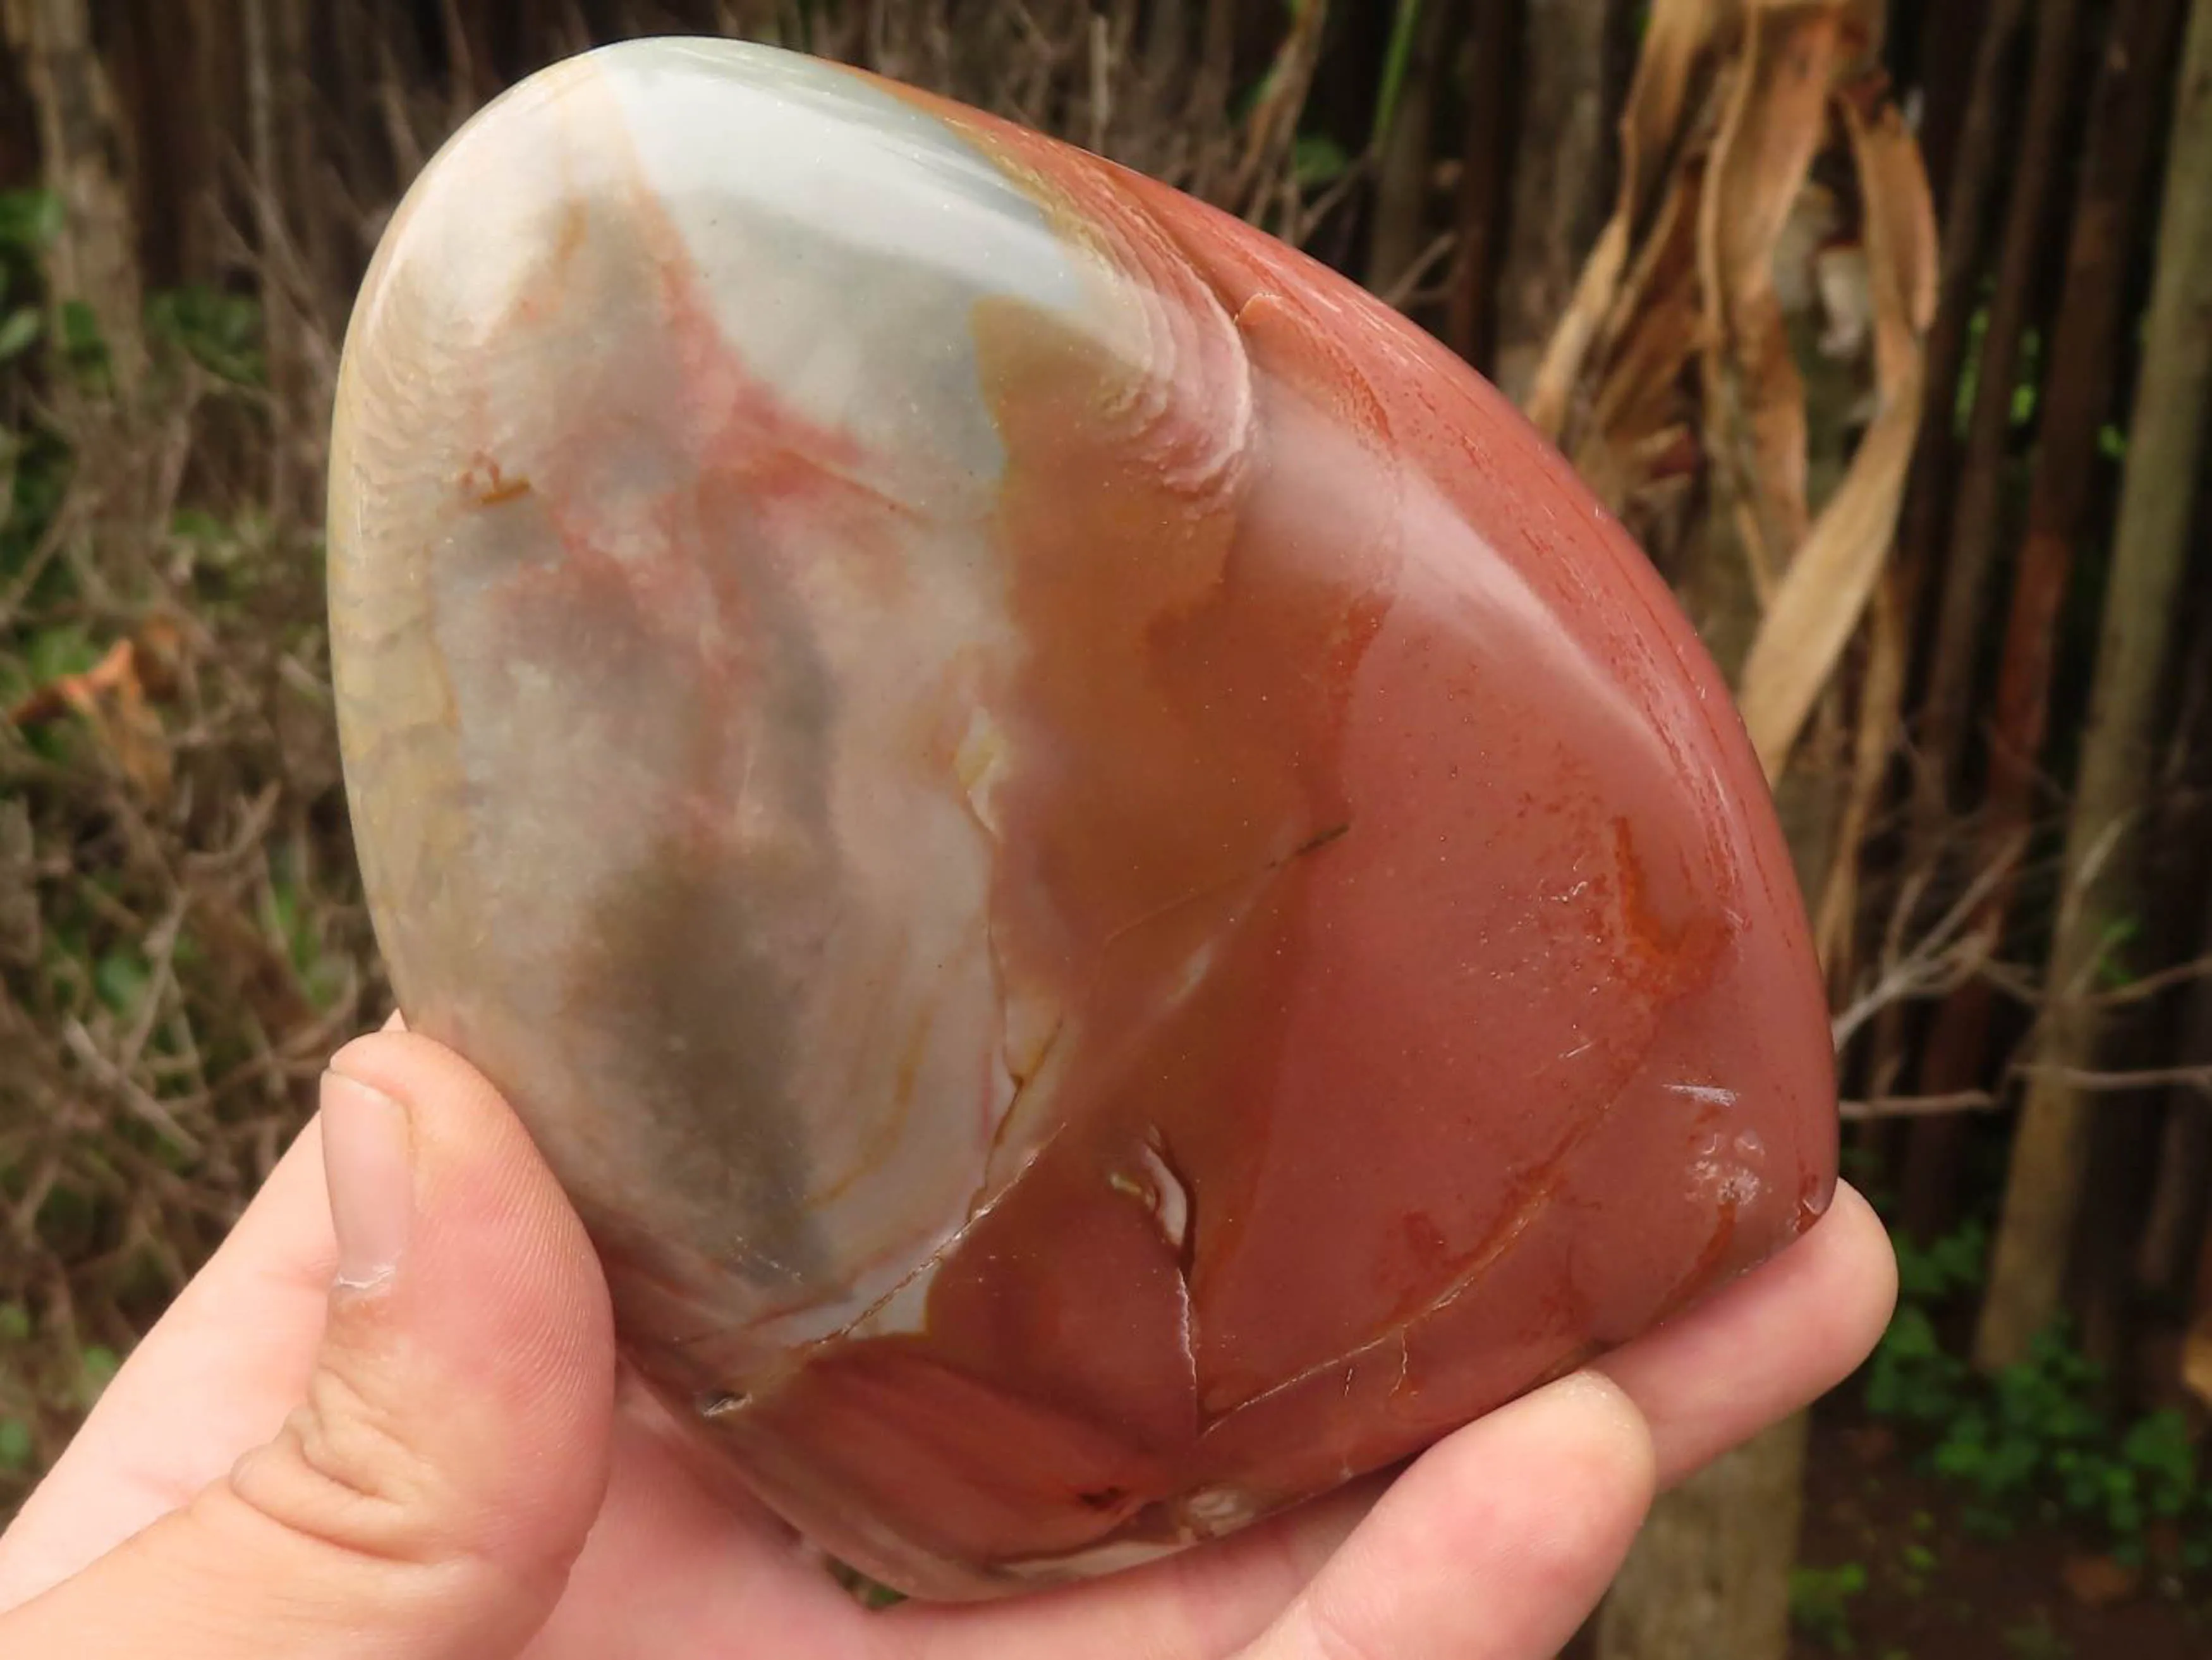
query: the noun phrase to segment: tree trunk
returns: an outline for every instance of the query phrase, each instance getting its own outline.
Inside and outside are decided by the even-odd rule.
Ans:
[[[1808,1440],[1808,1420],[1800,1414],[1729,1454],[1664,1497],[1651,1513],[1596,1620],[1598,1660],[1750,1660],[1784,1655],[1789,1646],[1788,1578],[1795,1563],[1802,1506],[1802,1475]]]
[[[1993,0],[1981,26],[1969,94],[1957,126],[1943,190],[1938,306],[1927,343],[1927,381],[1920,441],[1899,535],[1899,561],[1915,598],[1934,572],[1941,545],[1948,535],[1959,456],[1954,413],[1990,232],[2002,201],[2006,140],[2013,125],[2017,50],[2027,13],[2027,0]]]
[[[1498,278],[1495,380],[1510,398],[1524,398],[1548,337],[1563,313],[1609,207],[1607,167],[1611,137],[1607,78],[1612,33],[1621,14],[1614,0],[1528,0],[1522,21],[1513,173],[1502,269]]]
[[[1954,199],[1949,187],[1957,176],[1956,161],[1962,138],[1972,119],[1972,101],[1956,97],[1946,72],[1950,64],[1973,59],[1978,45],[1992,29],[1992,0],[1929,0],[1923,18],[1915,78],[1923,96],[1919,139],[1930,176],[1936,211],[1948,220]]]
[[[2137,1243],[2135,1279],[2146,1298],[2171,1305],[2188,1297],[2195,1282],[2197,1247],[2212,1217],[2212,1097],[2196,1088],[2177,1086],[2169,1091],[2154,1194]],[[2204,973],[2191,984],[2175,1026],[2174,1061],[2180,1066],[2212,1066],[2212,972]],[[2197,937],[2199,961],[2212,968],[2212,884],[2207,884]]]
[[[2089,719],[2064,846],[2065,889],[2045,981],[2047,990],[1977,1340],[1977,1359],[1987,1367],[2017,1360],[2058,1310],[2077,1211],[2090,1101],[2069,1074],[2093,1062],[2099,1033],[2096,1004],[2084,995],[2114,927],[2134,909],[2144,803],[2152,781],[2156,723],[2174,642],[2172,624],[2185,569],[2212,380],[2212,0],[2193,0],[2175,105],[2157,267],[2132,421]]]
[[[1376,132],[1376,192],[1370,232],[1365,283],[1379,293],[1389,295],[1417,269],[1431,243],[1430,209],[1434,194],[1434,137],[1438,91],[1461,9],[1453,0],[1425,0],[1414,23],[1397,103],[1387,129]]]
[[[1497,287],[1501,273],[1506,211],[1511,185],[1513,106],[1510,90],[1515,76],[1520,14],[1516,0],[1470,0],[1464,63],[1467,116],[1457,211],[1460,226],[1443,339],[1458,355],[1487,373],[1495,374],[1498,318]]]

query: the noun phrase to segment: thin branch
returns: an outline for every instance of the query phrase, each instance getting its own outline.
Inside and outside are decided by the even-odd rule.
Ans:
[[[1876,1097],[1863,1100],[1844,1100],[1839,1104],[1841,1116],[1847,1122],[1865,1122],[1926,1117],[1994,1110],[2004,1104],[2002,1097],[1990,1091],[1976,1090],[1938,1094]]]
[[[2106,1093],[2170,1087],[2190,1089],[2212,1097],[2212,1064],[2113,1071],[2043,1063],[2022,1063],[2012,1069],[2019,1075],[2051,1080],[2086,1093]]]

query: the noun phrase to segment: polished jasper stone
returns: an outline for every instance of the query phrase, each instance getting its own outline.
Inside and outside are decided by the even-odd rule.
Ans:
[[[1678,1310],[1799,1235],[1830,1199],[1837,1139],[1827,1029],[1799,902],[1763,784],[1722,681],[1638,550],[1489,385],[1353,286],[1235,221],[1073,149],[861,74],[760,48],[666,40],[617,47],[547,70],[479,116],[432,164],[389,227],[346,344],[333,456],[330,551],[335,666],[358,842],[379,933],[410,1019],[476,1061],[521,1110],[603,1248],[629,1355],[696,1428],[703,1471],[743,1480],[834,1553],[930,1596],[976,1596],[1146,1559],[1382,1465]]]

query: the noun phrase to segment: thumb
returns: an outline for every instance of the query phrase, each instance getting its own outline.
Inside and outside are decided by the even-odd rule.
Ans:
[[[391,1032],[360,1039],[338,1054],[323,1082],[321,1130],[338,1261],[326,1322],[305,1398],[272,1440],[242,1456],[228,1475],[77,1575],[0,1620],[0,1652],[23,1660],[162,1654],[174,1660],[219,1660],[308,1653],[334,1660],[491,1660],[518,1653],[551,1612],[599,1508],[605,1481],[616,1370],[606,1289],[586,1233],[519,1122],[488,1082],[448,1051],[422,1037]]]

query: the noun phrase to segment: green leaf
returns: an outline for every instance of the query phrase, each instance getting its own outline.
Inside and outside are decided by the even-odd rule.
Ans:
[[[260,385],[265,379],[262,310],[255,299],[196,285],[164,292],[148,301],[147,318],[151,333],[186,354],[209,372],[239,385]]]
[[[1794,1566],[1788,1575],[1789,1610],[1792,1624],[1814,1641],[1838,1653],[1849,1653],[1856,1647],[1850,1627],[1850,1603],[1867,1588],[1868,1574],[1863,1564],[1850,1562],[1832,1568]]]
[[[213,514],[201,508],[184,508],[175,511],[171,519],[171,533],[181,540],[198,542],[220,542],[228,536],[227,527]]]
[[[1340,143],[1324,134],[1301,135],[1295,142],[1293,155],[1294,173],[1297,184],[1305,190],[1322,188],[1341,178],[1351,166],[1350,159]]]
[[[88,303],[80,300],[66,300],[59,309],[63,350],[74,361],[93,364],[105,358],[106,344],[96,313]]]
[[[16,1472],[28,1467],[33,1449],[33,1438],[29,1425],[15,1418],[0,1418],[0,1468]]]
[[[33,684],[44,685],[67,675],[83,673],[96,664],[100,657],[84,629],[74,624],[59,624],[33,634],[27,655],[27,671]]]
[[[1391,131],[1403,92],[1421,14],[1421,0],[1397,0],[1390,38],[1387,48],[1370,141],[1370,149],[1378,153]]]
[[[45,190],[0,191],[0,248],[12,248],[33,253],[51,246],[59,234],[64,222],[64,211],[58,194]]]
[[[0,1303],[0,1345],[14,1345],[27,1341],[32,1333],[32,1324],[28,1312],[20,1303]]]
[[[0,362],[5,362],[21,356],[38,340],[43,327],[43,320],[36,307],[26,306],[0,319]]]
[[[80,1396],[87,1408],[94,1402],[119,1370],[120,1359],[113,1350],[100,1344],[84,1347],[80,1356]]]
[[[130,1016],[137,1011],[152,980],[149,966],[141,954],[128,946],[119,946],[103,954],[94,966],[94,984],[101,1000],[117,1015]]]

